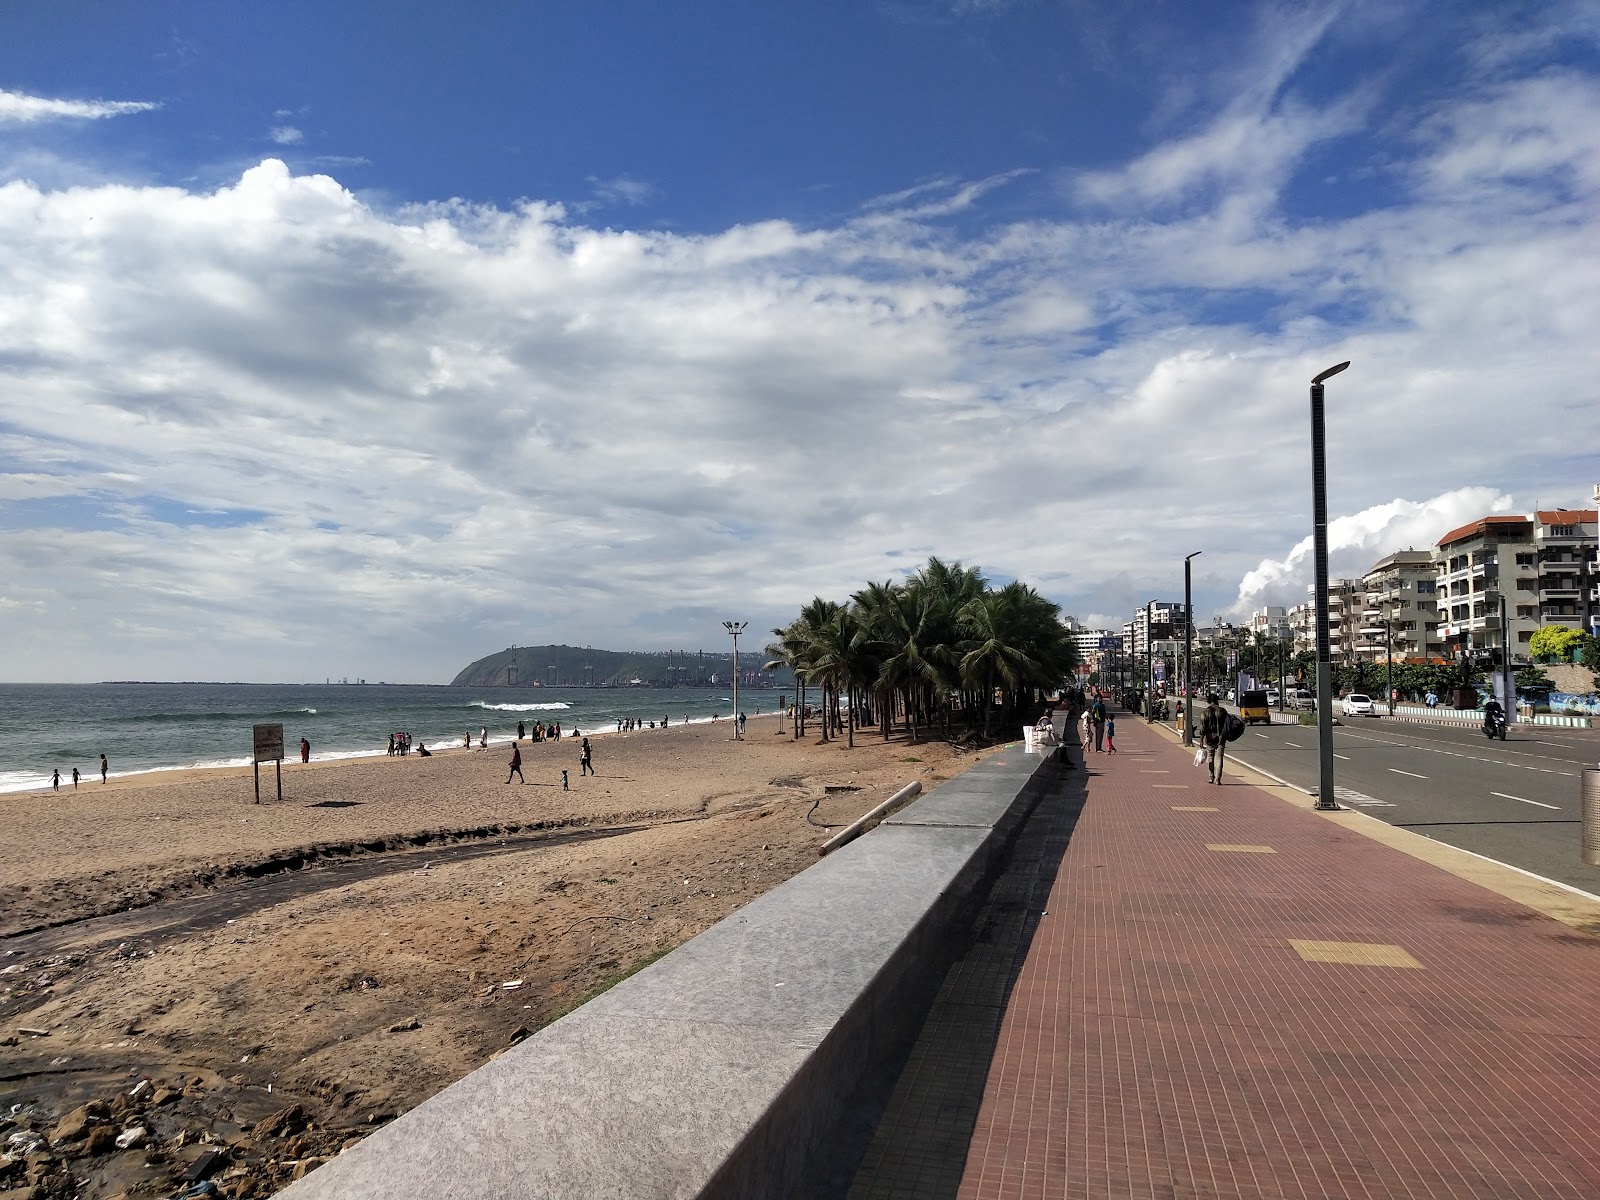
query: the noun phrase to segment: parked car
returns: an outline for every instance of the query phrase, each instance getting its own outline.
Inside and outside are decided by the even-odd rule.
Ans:
[[[1342,711],[1344,716],[1376,716],[1373,702],[1370,696],[1360,693],[1351,693],[1342,700]]]

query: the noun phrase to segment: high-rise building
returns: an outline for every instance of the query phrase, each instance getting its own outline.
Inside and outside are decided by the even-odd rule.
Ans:
[[[1488,516],[1446,533],[1439,541],[1435,564],[1439,629],[1447,656],[1462,650],[1493,651],[1501,648],[1500,597],[1506,598],[1508,634],[1512,660],[1526,659],[1528,641],[1539,626],[1539,595],[1533,520],[1525,516]]]
[[[1533,539],[1533,565],[1536,571],[1538,616],[1541,624],[1583,628],[1586,619],[1593,617],[1597,537],[1600,527],[1597,510],[1539,510],[1534,514]],[[1518,605],[1524,608],[1529,602],[1518,596]]]

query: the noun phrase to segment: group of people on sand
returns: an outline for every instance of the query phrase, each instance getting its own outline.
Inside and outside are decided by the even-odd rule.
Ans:
[[[513,744],[506,784],[510,784],[513,776],[526,785],[526,780],[522,772],[522,760],[519,740]],[[580,775],[595,775],[592,757],[592,749],[589,738],[583,736],[580,749]],[[563,792],[569,790],[569,772],[564,768],[561,772],[561,784]],[[573,736],[580,736],[575,730]]]
[[[647,727],[652,730],[657,728],[657,722],[653,720],[646,721],[641,718],[617,717],[617,732],[628,732],[640,730]],[[668,727],[668,717],[664,715],[660,722],[660,727],[664,729]]]
[[[99,767],[103,784],[107,781],[109,767],[106,755],[102,753],[99,757]],[[62,778],[59,768],[53,770],[51,782],[52,790],[59,791],[61,786]],[[81,776],[78,769],[75,765],[71,770],[71,781],[74,789],[78,788]]]
[[[516,739],[519,743],[524,737],[528,737],[532,742],[542,742],[548,740],[559,741],[563,735],[563,731],[559,722],[553,722],[548,725],[541,721],[535,722],[530,730],[524,723],[519,721],[517,726]],[[578,731],[574,730],[572,736],[576,736]],[[482,745],[486,746],[486,730],[485,739]]]
[[[412,735],[408,732],[395,732],[390,735],[386,754],[391,755],[404,755],[409,753],[412,745]]]

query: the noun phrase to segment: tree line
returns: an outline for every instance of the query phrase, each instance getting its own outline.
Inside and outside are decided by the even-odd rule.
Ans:
[[[996,708],[1009,720],[1031,702],[1035,692],[1059,689],[1070,678],[1076,664],[1076,646],[1060,618],[1060,608],[1020,581],[993,588],[978,570],[933,558],[903,582],[869,583],[843,603],[815,597],[789,625],[773,629],[767,670],[789,667],[795,674],[798,691],[793,734],[805,735],[808,690],[818,690],[822,740],[842,734],[853,747],[856,727],[876,725],[886,740],[899,721],[914,743],[937,725],[948,738],[957,719],[988,738]]]

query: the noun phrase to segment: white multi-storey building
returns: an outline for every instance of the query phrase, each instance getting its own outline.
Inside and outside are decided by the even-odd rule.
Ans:
[[[1379,560],[1362,578],[1363,608],[1357,634],[1356,656],[1366,661],[1383,661],[1392,649],[1395,660],[1423,662],[1442,655],[1444,646],[1439,631],[1439,614],[1436,602],[1437,570],[1433,551],[1405,550],[1392,553]]]

